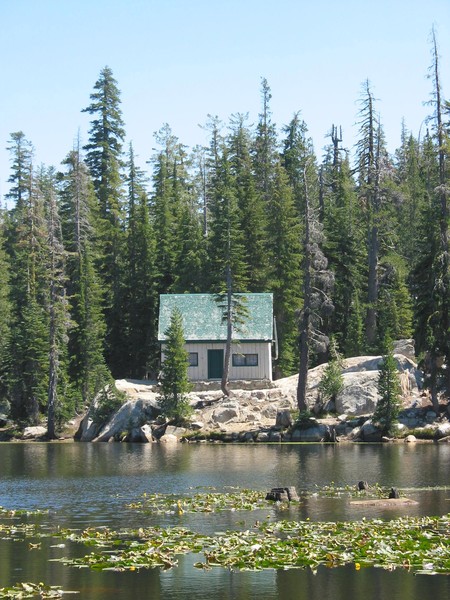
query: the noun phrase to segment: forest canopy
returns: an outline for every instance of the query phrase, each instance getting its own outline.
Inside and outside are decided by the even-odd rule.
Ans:
[[[206,126],[210,140],[206,147],[187,148],[165,123],[155,135],[155,150],[145,169],[137,165],[132,144],[126,144],[120,90],[110,67],[102,68],[86,107],[81,107],[91,118],[87,145],[76,144],[57,167],[35,166],[33,144],[22,131],[12,132],[7,144],[11,159],[7,207],[0,212],[0,400],[8,402],[13,419],[35,424],[46,414],[53,428],[89,404],[97,393],[116,378],[154,378],[159,368],[157,324],[159,294],[173,293],[222,293],[226,275],[231,273],[234,292],[273,292],[280,351],[273,368],[277,377],[291,375],[328,358],[328,343],[331,338],[344,356],[380,353],[385,339],[413,337],[434,405],[450,388],[449,186],[450,106],[441,89],[438,49],[433,35],[428,126],[418,139],[402,124],[401,145],[392,155],[387,152],[383,123],[369,80],[362,83],[357,118],[359,130],[355,152],[349,152],[339,123],[329,123],[329,142],[322,157],[317,156],[300,112],[296,112],[289,123],[279,126],[272,120],[270,87],[266,78],[261,80],[261,111],[255,124],[249,124],[246,113],[233,114],[226,123],[209,114]]]

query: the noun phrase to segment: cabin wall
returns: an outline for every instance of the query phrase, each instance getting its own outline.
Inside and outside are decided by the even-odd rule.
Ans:
[[[271,342],[246,342],[236,343],[232,342],[232,354],[240,355],[240,361],[243,361],[242,355],[252,355],[251,359],[257,354],[257,366],[233,366],[233,360],[231,363],[229,377],[230,381],[235,380],[272,380],[272,367],[271,346]],[[186,343],[186,350],[190,353],[197,354],[198,365],[188,367],[188,375],[191,381],[205,381],[209,379],[208,374],[208,350],[222,350],[225,356],[225,343],[221,342],[202,342],[192,343]],[[162,361],[164,361],[163,347],[162,349]]]

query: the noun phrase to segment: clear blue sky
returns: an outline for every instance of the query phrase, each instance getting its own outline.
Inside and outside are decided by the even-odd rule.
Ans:
[[[120,88],[127,139],[133,141],[140,165],[144,167],[154,148],[153,132],[167,122],[182,142],[189,146],[206,143],[206,133],[197,125],[206,123],[208,113],[227,121],[231,114],[249,112],[251,122],[255,122],[260,108],[260,80],[265,76],[271,86],[273,121],[280,127],[288,122],[295,111],[301,111],[319,157],[326,142],[325,136],[333,123],[343,127],[344,143],[350,147],[355,141],[358,101],[363,80],[371,80],[390,151],[398,147],[402,117],[415,135],[430,109],[422,104],[429,98],[431,83],[426,76],[431,61],[429,36],[433,24],[436,28],[441,58],[441,74],[444,97],[450,99],[450,0],[221,0],[0,0],[0,45],[2,92],[0,96],[0,198],[7,190],[9,159],[6,147],[10,133],[22,130],[35,147],[35,163],[58,166],[72,146],[79,130],[84,143],[88,138],[89,115],[79,112],[89,104],[89,97],[101,69],[107,64],[112,70]]]

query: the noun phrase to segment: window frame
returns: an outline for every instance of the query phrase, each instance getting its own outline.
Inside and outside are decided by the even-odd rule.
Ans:
[[[258,353],[232,353],[232,367],[259,367],[259,357]],[[249,357],[256,357],[256,362],[249,363]],[[235,358],[239,356],[239,359]],[[243,362],[240,361],[243,359]],[[235,361],[238,360],[238,362]]]
[[[198,367],[199,363],[198,359],[199,357],[199,353],[197,352],[188,352],[188,364],[189,368],[192,367]],[[191,360],[194,359],[195,359],[195,363]]]

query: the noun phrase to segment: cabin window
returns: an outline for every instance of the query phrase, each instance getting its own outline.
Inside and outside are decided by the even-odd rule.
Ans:
[[[197,367],[198,365],[198,353],[196,352],[189,352],[188,355],[188,359],[189,367]]]
[[[232,365],[236,367],[253,367],[258,366],[258,354],[232,354]]]

